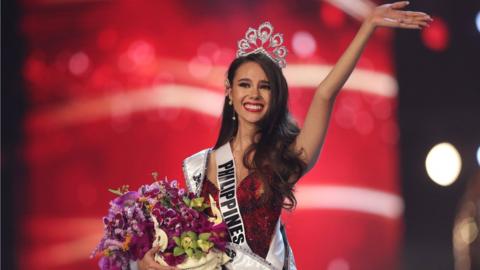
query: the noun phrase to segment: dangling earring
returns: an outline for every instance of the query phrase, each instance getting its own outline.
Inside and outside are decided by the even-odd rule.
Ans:
[[[233,107],[232,107],[233,115],[232,116],[232,120],[236,121],[234,120],[236,120],[235,114],[235,111]],[[233,103],[231,99],[229,99],[229,104],[231,107],[233,104]]]

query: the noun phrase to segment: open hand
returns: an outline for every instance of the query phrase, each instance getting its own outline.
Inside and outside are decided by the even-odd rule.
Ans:
[[[427,14],[422,12],[408,11],[400,10],[408,5],[410,3],[407,1],[402,1],[390,4],[386,4],[382,5],[376,7],[368,18],[368,22],[375,26],[394,27],[398,28],[415,29],[421,29],[430,25],[428,24],[434,20]]]

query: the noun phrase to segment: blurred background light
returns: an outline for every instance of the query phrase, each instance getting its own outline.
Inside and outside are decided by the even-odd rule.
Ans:
[[[428,174],[432,181],[442,186],[447,186],[452,184],[457,178],[460,172],[461,168],[461,159],[460,155],[456,149],[452,144],[446,142],[435,145],[429,152],[426,159],[426,169]]]
[[[370,13],[372,9],[375,5],[372,1],[368,0],[348,1],[350,0],[326,0],[331,4],[339,8],[344,12],[349,15],[358,20],[361,20],[367,17]],[[328,12],[335,14],[335,12],[328,7],[326,7]],[[333,21],[339,19],[330,19]],[[333,15],[329,15],[329,17],[331,16]]]
[[[446,23],[442,18],[438,17],[433,17],[434,21],[430,25],[430,27],[426,28],[422,31],[422,39],[425,46],[432,50],[437,51],[441,51],[445,50],[448,46],[449,42],[449,36],[450,36],[448,27]]]
[[[478,165],[480,166],[480,145],[477,149],[476,156]]]
[[[191,75],[197,79],[201,79],[207,77],[210,73],[212,69],[212,64],[210,59],[204,56],[198,56],[191,60],[188,64],[188,69]]]
[[[71,73],[78,76],[84,74],[87,70],[89,68],[90,62],[89,57],[83,52],[76,52],[78,53],[73,54],[69,61],[69,62],[68,66]]]
[[[295,54],[302,58],[306,58],[310,57],[315,53],[316,47],[316,42],[314,38],[309,32],[303,31],[297,31],[293,36],[292,40],[292,44],[293,50]]]
[[[479,33],[480,31],[480,12],[479,10],[476,16],[476,26]]]
[[[462,221],[459,225],[458,231],[461,239],[465,244],[469,244],[473,243],[478,236],[479,232],[479,229],[474,219],[470,217]]]
[[[346,19],[345,13],[337,7],[325,2],[321,5],[320,10],[320,16],[323,23],[329,27],[334,28],[338,28],[342,26],[345,23]]]
[[[342,258],[337,258],[333,260],[329,263],[327,270],[348,270],[350,269],[350,265],[349,265],[348,261]]]
[[[133,42],[128,49],[127,54],[130,59],[134,64],[139,65],[143,65],[148,64],[154,60],[155,56],[155,51],[153,47],[150,43],[147,42],[142,40],[138,40],[138,41]]]

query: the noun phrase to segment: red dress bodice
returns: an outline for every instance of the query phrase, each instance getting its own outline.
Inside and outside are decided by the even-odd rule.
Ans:
[[[237,198],[244,225],[247,242],[253,252],[262,257],[266,258],[275,227],[281,212],[282,206],[282,197],[275,194],[266,200],[262,199],[263,193],[263,182],[254,175],[256,174],[249,174],[237,187]],[[202,187],[201,195],[208,200],[208,194],[211,194],[218,204],[218,190],[216,186],[206,178]]]

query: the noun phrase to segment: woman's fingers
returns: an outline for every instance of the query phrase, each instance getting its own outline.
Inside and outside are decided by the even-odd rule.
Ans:
[[[423,27],[428,27],[430,22],[434,20],[430,16],[417,13],[410,13],[402,11],[396,11],[389,14],[389,18],[384,18],[385,23],[387,21],[386,26],[407,28],[412,29],[417,29]]]
[[[383,26],[396,28],[417,29],[421,29],[425,27],[429,27],[429,23],[434,20],[427,14],[423,12],[414,11],[410,11],[400,10],[405,7],[410,3],[407,1],[402,1],[400,2],[396,2],[391,4],[387,4],[379,6],[375,9],[370,18],[371,22],[378,26]]]
[[[154,247],[152,247],[149,251],[148,249],[147,253],[144,255],[150,257],[154,257],[155,253],[157,253],[160,249],[160,247],[158,246]]]
[[[389,27],[397,27],[411,29],[421,29],[421,27],[419,24],[415,23],[408,23],[402,22],[396,19],[386,18],[384,18],[382,25]]]
[[[152,265],[148,267],[147,270],[176,270],[176,268],[175,267],[165,266],[156,265]]]
[[[431,18],[428,14],[421,12],[404,11],[400,11],[406,14],[407,16],[412,17],[423,17],[428,18],[432,19]]]
[[[399,11],[393,11],[388,15],[396,19],[401,19],[405,21],[412,21],[412,22],[416,20],[433,21],[433,19],[427,14],[419,12]]]
[[[409,28],[417,28],[416,26],[428,27],[428,23],[434,20],[427,14],[423,12],[396,10],[403,8],[410,3],[407,1],[403,1],[399,2],[391,3],[390,8],[393,9],[389,12],[389,16],[398,21],[400,27]]]
[[[401,2],[397,2],[390,4],[390,7],[394,9],[400,9],[406,7],[409,3],[409,1],[399,1]]]
[[[160,247],[158,246],[154,246],[156,247],[152,247],[150,250],[149,249],[145,255],[145,257],[147,265],[147,270],[176,270],[177,268],[169,266],[164,266],[157,263],[154,259],[157,252],[160,251]]]
[[[409,29],[422,29],[422,27],[418,25],[414,24],[407,24],[401,23],[398,25],[402,28]]]
[[[176,270],[176,268],[167,266],[153,265],[146,267],[146,270]]]
[[[139,269],[142,270],[163,270],[166,268],[160,268],[161,266],[157,263],[154,261],[155,253],[159,251],[159,247],[153,247],[147,251],[144,256],[139,262]]]

